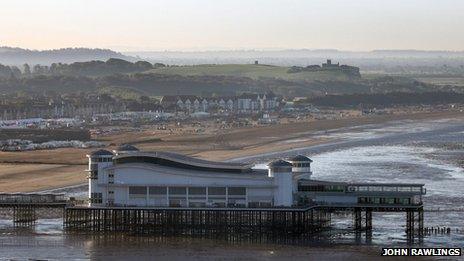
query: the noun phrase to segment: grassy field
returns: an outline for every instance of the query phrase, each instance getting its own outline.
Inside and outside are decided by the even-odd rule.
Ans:
[[[464,76],[460,77],[454,76],[456,77],[446,76],[442,77],[434,76],[418,76],[414,78],[416,79],[423,82],[424,82],[441,86],[452,85],[450,86],[464,87]]]
[[[363,79],[370,80],[377,79],[381,77],[388,76],[399,78],[405,78],[414,79],[418,81],[439,86],[452,85],[450,86],[464,87],[464,75],[446,75],[432,74],[428,75],[424,74],[392,74],[370,73],[363,73]]]
[[[254,79],[266,78],[270,78],[294,81],[318,81],[337,80],[344,81],[349,80],[349,77],[343,73],[339,72],[309,72],[287,73],[289,67],[274,66],[268,65],[242,64],[221,64],[216,65],[211,65],[176,66],[160,68],[149,71],[149,73],[165,74],[189,76],[208,75],[216,75],[246,77]]]

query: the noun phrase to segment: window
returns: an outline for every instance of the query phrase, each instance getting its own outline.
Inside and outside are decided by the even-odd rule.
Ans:
[[[169,201],[169,206],[172,207],[186,207],[187,205],[187,201],[184,199],[170,198]]]
[[[304,168],[310,167],[310,164],[308,163],[295,163],[294,165],[295,167]]]
[[[162,196],[166,195],[167,191],[167,187],[160,187],[152,186],[154,187],[149,187],[149,194],[152,195],[164,195]]]
[[[169,194],[178,195],[185,195],[186,193],[186,187],[169,187]]]
[[[172,207],[181,207],[181,200],[175,199],[170,199],[169,202],[169,206]]]
[[[399,201],[400,204],[407,205],[411,204],[411,202],[410,198],[400,198]]]
[[[206,202],[189,202],[189,207],[206,207]]]
[[[259,202],[259,207],[272,207],[272,203],[267,201],[263,202]]]
[[[259,202],[249,202],[248,205],[248,207],[253,208],[258,208],[259,206]]]
[[[92,179],[98,179],[98,170],[91,170],[89,174],[89,178]]]
[[[102,203],[102,193],[91,193],[90,199],[90,203]]]
[[[147,192],[147,187],[141,186],[132,186],[134,187],[129,187],[129,196],[134,196],[138,197],[141,196],[145,196]]]
[[[383,187],[383,191],[388,191],[393,192],[397,190],[397,187],[393,187],[385,186]]]
[[[225,201],[223,202],[212,202],[211,206],[212,205],[214,207],[223,207],[221,208],[226,207],[226,205]]]
[[[190,187],[189,190],[189,195],[206,195],[206,188],[204,187]]]
[[[411,187],[398,187],[398,191],[401,192],[410,192],[411,191]]]
[[[108,183],[110,184],[114,184],[114,172],[112,169],[108,174]]]
[[[224,187],[208,187],[208,195],[224,195],[225,197],[226,193],[226,188]]]
[[[326,186],[324,187],[324,191],[329,192],[344,192],[344,186],[336,185],[329,185],[331,186]]]
[[[382,191],[382,187],[380,186],[369,186],[368,189],[368,191]]]
[[[228,190],[228,195],[246,195],[246,188],[244,187],[229,187]]]
[[[299,191],[318,192],[319,190],[320,192],[324,191],[324,186],[320,185],[309,185],[307,186],[301,186],[299,187]]]
[[[246,205],[246,201],[241,199],[229,199],[228,202],[227,206],[230,207],[245,207]]]

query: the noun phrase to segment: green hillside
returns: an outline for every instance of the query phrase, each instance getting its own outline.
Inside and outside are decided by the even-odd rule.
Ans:
[[[295,73],[288,73],[289,67],[285,67],[265,65],[243,64],[222,64],[220,65],[203,65],[181,66],[174,66],[159,68],[148,71],[149,73],[175,75],[190,76],[227,76],[248,77],[255,80],[265,78],[269,78],[280,79],[290,81],[310,81],[308,82],[317,81],[346,81],[350,80],[350,77],[343,73],[338,71],[303,72]]]

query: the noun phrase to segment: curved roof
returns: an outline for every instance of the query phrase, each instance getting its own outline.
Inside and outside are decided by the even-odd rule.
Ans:
[[[134,152],[136,153],[118,155],[114,159],[115,164],[134,163],[146,163],[157,164],[170,167],[175,167],[179,168],[209,171],[232,172],[252,172],[251,165],[239,163],[219,162],[204,160],[170,152]]]
[[[117,149],[117,151],[138,151],[140,150],[136,147],[132,145],[128,144],[121,144]]]
[[[113,156],[113,153],[107,150],[101,149],[100,150],[94,151],[89,155],[91,156]]]
[[[273,161],[268,164],[268,167],[292,167],[292,164],[290,162],[280,159],[278,160]]]
[[[303,155],[297,155],[288,159],[290,160],[288,161],[303,162],[313,162],[310,158]]]

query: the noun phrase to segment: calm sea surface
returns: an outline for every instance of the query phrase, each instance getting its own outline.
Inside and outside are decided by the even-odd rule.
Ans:
[[[446,120],[419,122],[409,121],[392,122],[387,124],[341,129],[325,132],[308,134],[308,136],[326,136],[338,139],[332,143],[289,151],[242,158],[234,160],[255,163],[257,168],[262,168],[264,162],[274,158],[294,155],[298,153],[306,155],[313,159],[313,178],[323,180],[336,181],[424,183],[427,189],[427,193],[424,198],[425,210],[435,210],[425,212],[425,227],[451,227],[451,234],[426,236],[421,244],[428,246],[449,246],[464,247],[464,121],[450,119]],[[115,253],[123,253],[149,257],[154,248],[161,242],[182,249],[182,245],[194,242],[201,245],[202,239],[140,237],[115,235],[78,235],[65,233],[62,229],[61,219],[41,219],[33,229],[14,228],[11,221],[0,219],[0,256],[7,259],[26,259],[30,258],[45,259],[80,259],[97,258],[103,256],[108,257]],[[373,230],[370,240],[360,239],[348,228],[352,225],[351,217],[334,217],[333,222],[334,230],[314,240],[308,241],[291,240],[284,242],[263,242],[263,244],[288,244],[308,247],[315,245],[345,244],[354,246],[369,244],[374,246],[391,245],[407,246],[407,242],[404,230],[405,214],[387,213],[373,213]],[[63,190],[74,196],[84,195],[87,188],[83,186]],[[231,242],[221,240],[220,244],[235,245],[238,241]],[[206,246],[211,241],[204,241]],[[239,241],[238,245],[247,243]],[[254,240],[253,244],[261,243]]]

